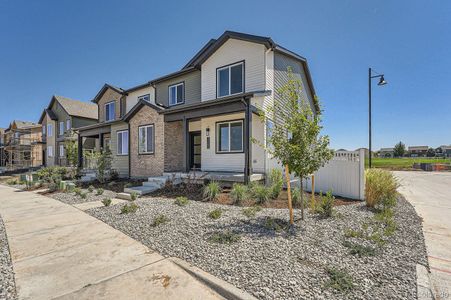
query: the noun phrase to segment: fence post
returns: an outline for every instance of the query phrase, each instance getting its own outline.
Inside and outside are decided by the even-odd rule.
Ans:
[[[360,149],[359,152],[359,198],[360,200],[364,200],[365,180],[365,154],[364,149]],[[371,155],[371,153],[368,154]]]

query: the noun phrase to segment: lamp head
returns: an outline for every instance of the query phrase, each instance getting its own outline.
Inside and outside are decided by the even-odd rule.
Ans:
[[[387,83],[384,78],[384,75],[381,75],[378,85],[380,86],[388,84]]]

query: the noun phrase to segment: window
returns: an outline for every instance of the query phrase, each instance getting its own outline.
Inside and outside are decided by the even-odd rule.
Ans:
[[[66,121],[66,130],[70,130],[71,128],[71,120],[69,119],[67,120]]]
[[[63,135],[64,133],[64,122],[59,122],[59,135]]]
[[[115,101],[113,101],[106,104],[105,105],[105,121],[111,121],[115,119]]]
[[[139,154],[149,154],[154,153],[154,125],[148,125],[144,126],[139,126],[138,131],[139,149],[138,150]]]
[[[117,155],[128,155],[128,131],[126,130],[124,131],[118,131],[117,134]]]
[[[143,100],[149,102],[150,102],[150,94],[145,94],[147,95],[143,95],[138,97],[138,101]]]
[[[220,68],[217,69],[217,97],[222,97],[237,94],[243,92],[244,82],[243,69],[244,65],[243,61],[235,64]]]
[[[49,157],[53,157],[53,148],[52,146],[48,146],[47,149],[47,156]]]
[[[225,122],[217,123],[217,152],[243,152],[243,120],[238,121]]]
[[[53,133],[53,128],[52,124],[48,124],[47,127],[47,135],[48,137],[52,137]]]
[[[42,125],[42,134],[45,135],[46,133],[46,125]]]
[[[64,150],[64,146],[65,145],[61,144],[59,146],[59,156],[61,157],[65,157]]]
[[[180,104],[184,102],[184,83],[180,83],[170,86],[169,87],[169,105],[175,105]]]

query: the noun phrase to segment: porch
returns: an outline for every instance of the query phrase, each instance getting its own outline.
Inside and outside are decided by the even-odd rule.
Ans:
[[[228,172],[214,171],[210,172],[202,171],[196,171],[192,170],[194,171],[179,173],[163,173],[167,178],[171,179],[171,177],[178,178],[182,179],[184,181],[189,180],[198,181],[202,181],[202,182],[206,180],[211,181],[217,181],[225,183],[245,183],[245,173],[241,172]],[[251,173],[249,180],[251,182],[257,181],[261,181],[265,179],[265,173]]]

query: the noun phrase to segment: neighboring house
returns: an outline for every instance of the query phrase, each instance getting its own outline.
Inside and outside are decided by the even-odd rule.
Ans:
[[[410,157],[426,157],[429,147],[427,146],[409,146],[408,149],[408,153]]]
[[[394,156],[394,148],[381,148],[379,151],[379,157],[384,158],[393,158]]]
[[[450,157],[451,157],[451,145],[442,145],[436,149],[437,156]]]
[[[369,149],[367,148],[359,148],[354,151],[357,152],[358,152],[363,149],[365,158],[369,158]],[[372,157],[374,157],[374,153],[373,152]]]
[[[181,70],[156,79],[132,89],[125,90],[108,85],[104,86],[93,101],[99,105],[99,123],[79,129],[79,144],[82,137],[103,138],[99,145],[106,145],[105,136],[110,136],[110,145],[113,155],[113,168],[117,168],[121,176],[139,177],[160,176],[165,172],[188,172],[195,170],[206,172],[224,172],[244,175],[245,180],[259,179],[278,164],[262,147],[251,141],[252,137],[264,144],[273,124],[270,117],[263,123],[257,114],[260,109],[265,110],[276,101],[282,101],[276,91],[288,81],[287,68],[291,67],[294,74],[302,81],[302,99],[311,105],[314,112],[318,113],[319,109],[306,59],[278,45],[270,38],[227,31],[217,39],[210,40]],[[128,165],[128,175],[122,168]],[[148,99],[138,96],[149,95]]]
[[[42,151],[42,134],[40,125],[32,122],[26,121],[15,120],[10,123],[8,128],[4,130],[3,138],[4,144],[3,150],[4,152],[3,160],[2,164],[9,170],[17,170],[41,166],[43,162]]]
[[[65,141],[70,140],[77,140],[73,130],[83,126],[97,123],[98,117],[97,105],[60,96],[53,96],[47,108],[43,111],[39,120],[42,129],[43,141],[45,143],[44,150],[44,158],[46,166],[52,166],[57,165],[64,166],[68,165],[65,148]]]

